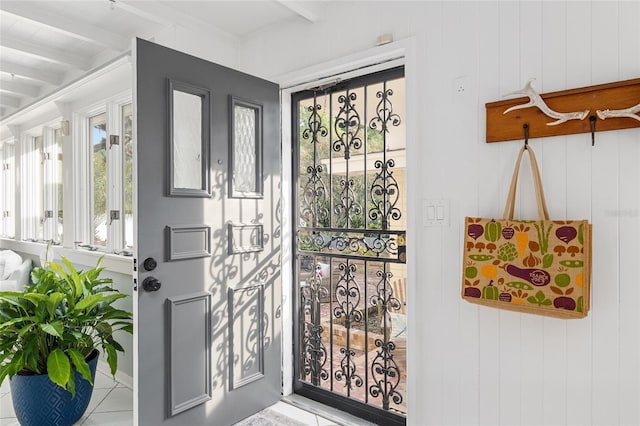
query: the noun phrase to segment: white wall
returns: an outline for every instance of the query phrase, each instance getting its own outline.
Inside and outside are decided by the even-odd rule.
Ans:
[[[409,196],[419,199],[444,198],[451,200],[451,226],[447,228],[419,228],[415,240],[419,262],[413,307],[420,309],[422,327],[413,345],[410,377],[418,394],[409,397],[409,424],[640,424],[640,288],[636,274],[640,251],[640,129],[598,133],[592,149],[589,134],[532,140],[541,166],[549,208],[553,218],[591,219],[593,226],[593,251],[592,310],[587,319],[566,321],[503,311],[468,304],[459,299],[463,216],[500,216],[519,142],[484,144],[484,103],[501,99],[503,94],[521,87],[528,78],[536,77],[535,87],[542,93],[640,77],[640,2],[356,2],[352,3],[327,3],[317,23],[298,22],[265,30],[240,44],[239,65],[243,71],[270,78],[372,47],[378,35],[392,31],[396,40],[413,36],[417,43],[418,106],[413,116],[420,120],[417,140],[408,141],[410,154],[420,156],[419,189]],[[521,215],[530,217],[536,214],[533,196],[518,202]],[[453,81],[465,75],[468,87],[463,96],[454,95]],[[521,191],[532,190],[528,167],[521,176]]]

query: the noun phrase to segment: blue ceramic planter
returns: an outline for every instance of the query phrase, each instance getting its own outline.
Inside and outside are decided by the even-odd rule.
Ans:
[[[46,374],[29,376],[15,375],[10,381],[13,404],[17,419],[22,426],[70,426],[80,419],[85,412],[92,396],[93,386],[74,370],[76,394],[75,398],[71,398],[71,393],[52,382]],[[95,350],[88,362],[91,371],[92,381],[94,381],[99,352]]]

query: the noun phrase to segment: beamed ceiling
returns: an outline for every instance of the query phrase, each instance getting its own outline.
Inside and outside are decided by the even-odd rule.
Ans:
[[[296,19],[314,22],[317,18],[318,3],[274,0],[256,1],[159,1],[137,0],[31,1],[0,0],[0,118],[5,117],[32,103],[129,50],[131,41],[135,37],[150,39],[165,29],[177,26],[209,32],[230,42],[240,41],[267,27]]]

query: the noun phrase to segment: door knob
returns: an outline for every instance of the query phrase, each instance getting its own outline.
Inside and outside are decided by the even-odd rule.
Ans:
[[[161,286],[161,282],[157,279],[153,277],[148,277],[143,280],[143,281],[142,285],[144,290],[150,292],[159,290]]]
[[[146,258],[143,263],[143,266],[146,271],[151,271],[155,269],[157,267],[157,263],[155,259],[151,257],[147,258]]]

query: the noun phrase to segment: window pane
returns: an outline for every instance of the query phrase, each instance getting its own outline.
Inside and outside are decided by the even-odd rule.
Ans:
[[[44,239],[44,197],[45,181],[44,183],[45,175],[44,169],[45,161],[45,155],[42,136],[35,137],[35,152],[37,164],[36,169],[37,176],[35,178],[35,183],[37,190],[38,197],[34,204],[35,211],[33,212],[36,222],[36,229],[35,233],[32,237],[40,241]]]
[[[14,195],[14,145],[6,143],[3,147],[3,158],[0,156],[0,160],[3,160],[4,166],[2,171],[3,179],[1,190],[4,198],[2,217],[3,226],[0,232],[4,237],[13,238],[15,237],[14,216],[14,206],[15,202]]]
[[[132,114],[132,106],[129,104],[122,107],[122,123],[123,155],[123,179],[124,209],[124,249],[132,249],[133,245],[133,210],[132,175],[133,163]]]
[[[54,131],[55,145],[55,150],[56,160],[54,164],[56,180],[54,184],[55,186],[55,194],[57,214],[57,218],[55,228],[55,242],[62,242],[63,232],[63,152],[62,148],[63,138],[61,129],[57,129]]]
[[[173,97],[173,184],[174,188],[199,189],[203,188],[202,175],[202,97],[177,90],[173,90]]]
[[[106,246],[107,240],[107,160],[106,140],[107,138],[106,125],[106,112],[90,118],[90,138],[92,146],[92,162],[93,212],[93,224],[92,228],[93,234],[92,244]]]
[[[254,109],[236,105],[234,109],[234,126],[233,157],[234,161],[233,168],[233,190],[241,192],[249,192],[253,193],[257,192],[256,165],[256,119],[257,111]]]

